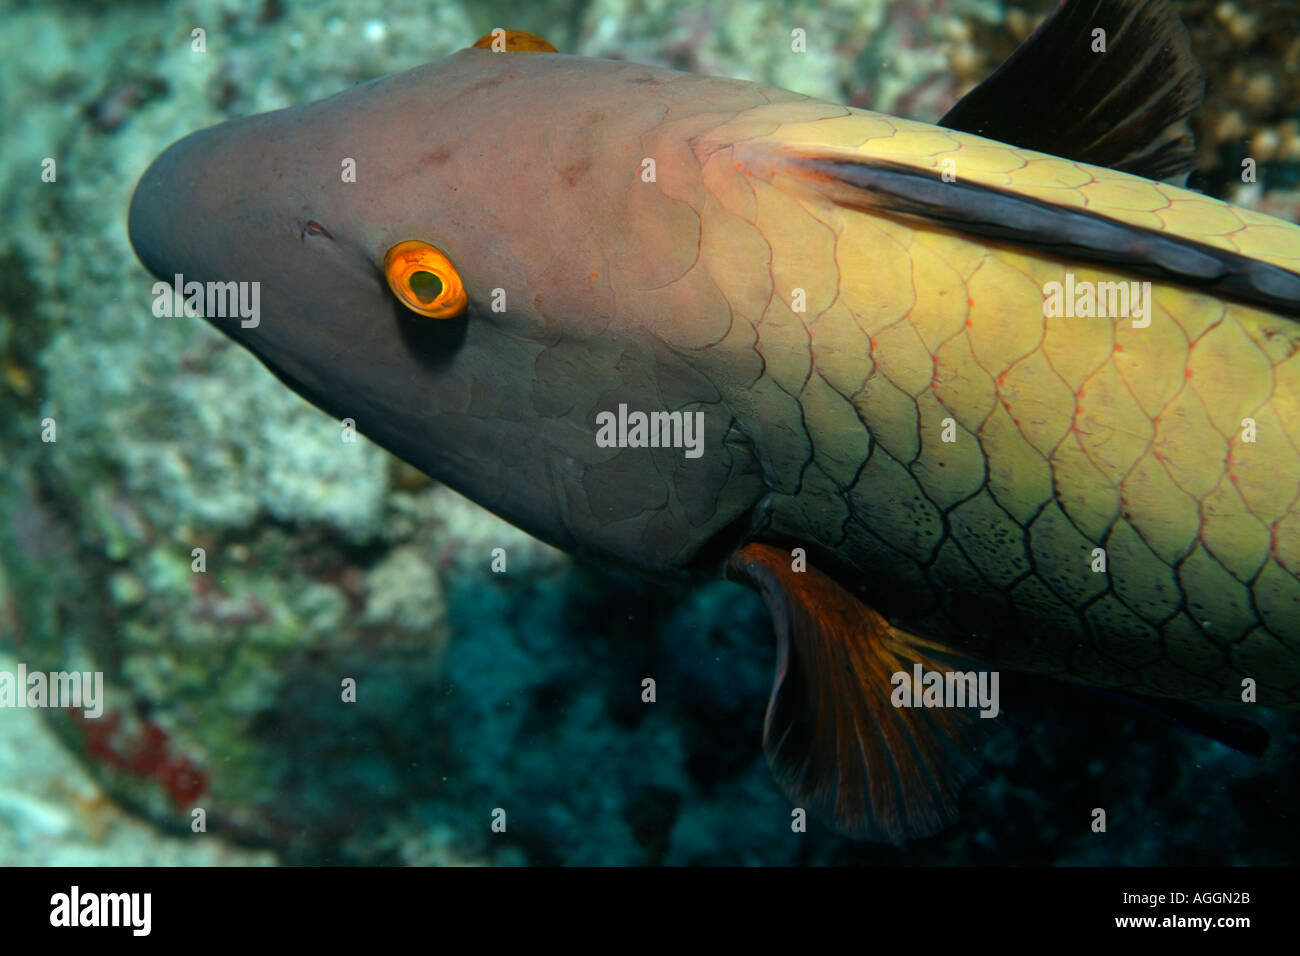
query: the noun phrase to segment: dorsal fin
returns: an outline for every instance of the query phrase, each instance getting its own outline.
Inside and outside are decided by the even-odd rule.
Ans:
[[[1166,0],[1067,0],[992,74],[942,117],[940,125],[1056,156],[1133,173],[1153,179],[1165,179],[1190,170],[1195,164],[1194,139],[1188,130],[1169,131],[1198,108],[1204,92],[1204,75],[1192,52],[1187,31]],[[1105,52],[1093,52],[1103,38]]]

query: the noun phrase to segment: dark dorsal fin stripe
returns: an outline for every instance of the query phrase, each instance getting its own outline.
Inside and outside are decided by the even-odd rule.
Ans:
[[[1124,273],[1172,282],[1300,320],[1300,274],[1249,257],[1181,237],[1120,222],[1077,207],[1056,205],[994,187],[965,181],[944,182],[931,171],[880,161],[830,160],[798,154],[788,170],[815,180],[832,201],[847,207],[919,219],[962,233],[1048,253],[1067,261],[1105,265]]]
[[[1045,153],[1162,180],[1190,170],[1195,164],[1194,139],[1188,130],[1169,131],[1198,108],[1203,96],[1204,78],[1180,19],[1165,0],[1066,0],[997,70],[959,102],[940,121],[940,125]],[[1106,53],[1093,52],[1093,30],[1105,30]]]

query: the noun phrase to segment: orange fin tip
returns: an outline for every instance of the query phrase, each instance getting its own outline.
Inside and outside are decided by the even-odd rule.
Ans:
[[[916,687],[916,704],[900,706],[919,666],[923,672],[955,672],[953,659],[941,664],[930,652],[954,655],[946,646],[916,638],[890,625],[886,619],[816,568],[794,571],[788,550],[753,542],[738,550],[729,563],[730,576],[760,591],[771,611],[778,641],[778,662],[764,727],[764,746],[772,771],[790,800],[843,834],[859,839],[898,844],[937,833],[956,819],[959,790],[977,771],[991,720],[982,720],[974,700],[964,707],[925,705]]]
[[[558,52],[557,48],[542,37],[527,31],[497,28],[480,37],[471,48],[487,49],[497,52]]]

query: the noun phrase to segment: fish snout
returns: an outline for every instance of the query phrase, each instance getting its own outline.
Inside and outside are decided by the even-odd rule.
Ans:
[[[139,180],[132,196],[128,216],[129,239],[138,259],[151,274],[159,278],[172,279],[178,260],[178,243],[184,242],[186,217],[192,204],[186,201],[185,180],[192,175],[190,136],[170,146],[151,163]]]

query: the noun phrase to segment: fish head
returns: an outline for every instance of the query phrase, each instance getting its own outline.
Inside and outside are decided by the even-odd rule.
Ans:
[[[407,461],[542,539],[569,550],[597,552],[650,572],[674,572],[696,563],[722,529],[741,522],[763,492],[752,458],[708,377],[659,333],[663,291],[699,253],[699,218],[690,204],[655,186],[655,179],[700,177],[683,136],[663,129],[663,118],[700,78],[649,68],[544,54],[505,54],[473,48],[416,70],[365,83],[321,102],[232,121],[188,136],[164,151],[143,174],[132,201],[128,229],[140,262],[164,284],[247,283],[246,313],[205,317],[255,355],[298,393]],[[390,281],[390,252],[407,241],[437,250],[464,290],[464,302],[443,318],[418,314],[401,301]],[[598,444],[598,416],[622,407],[641,412],[680,412],[703,425],[702,453],[689,458],[682,448],[609,447]],[[657,177],[644,178],[644,156],[654,150]],[[592,95],[593,82],[617,97]]]

